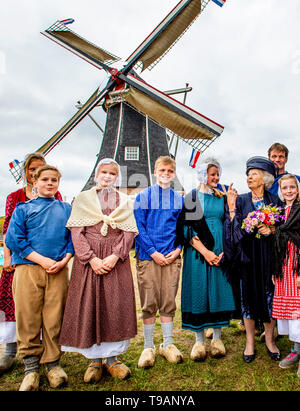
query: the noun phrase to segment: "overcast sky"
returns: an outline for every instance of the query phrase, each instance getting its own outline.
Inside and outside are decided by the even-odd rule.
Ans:
[[[222,182],[235,184],[240,193],[246,192],[245,161],[253,155],[266,155],[268,147],[276,141],[286,144],[290,150],[288,170],[300,175],[299,111],[300,107],[300,31],[299,26],[300,0],[228,0],[222,9],[211,2],[181,40],[153,70],[143,73],[143,79],[162,91],[182,87],[187,83],[194,88],[187,98],[187,105],[225,126],[224,134],[202,155],[217,157],[223,166]],[[18,188],[9,172],[8,163],[15,158],[22,160],[26,154],[37,149],[65,123],[76,111],[75,105],[78,100],[85,101],[97,87],[107,81],[106,74],[42,36],[40,32],[56,21],[71,17],[76,21],[69,27],[85,38],[122,58],[126,59],[180,0],[84,0],[12,0],[1,4],[0,41],[0,129],[1,153],[0,176],[0,215],[4,215],[6,195]],[[80,191],[91,173],[100,147],[101,136],[92,121],[87,117],[47,157],[48,163],[58,166],[63,175],[60,190],[68,202]],[[195,171],[188,166],[192,148],[180,142],[178,161],[178,175],[187,191],[196,184]],[[97,108],[91,113],[104,128],[106,115],[101,108]]]

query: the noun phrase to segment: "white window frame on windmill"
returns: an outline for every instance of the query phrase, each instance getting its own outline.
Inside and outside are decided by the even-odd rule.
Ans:
[[[125,146],[125,161],[139,161],[139,147],[137,146]]]

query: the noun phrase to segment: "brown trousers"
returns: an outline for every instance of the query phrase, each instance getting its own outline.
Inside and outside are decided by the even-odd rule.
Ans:
[[[66,265],[60,272],[53,274],[48,274],[40,265],[18,265],[16,268],[13,281],[13,294],[15,305],[18,351],[21,358],[34,355],[41,357],[40,363],[46,363],[55,361],[59,359],[61,355],[60,347],[58,343],[62,322],[68,287],[68,269]],[[42,331],[42,342],[41,339],[41,329]]]
[[[172,264],[165,266],[161,266],[157,264],[152,260],[136,260],[136,268],[139,292],[142,311],[142,318],[146,319],[154,317],[158,311],[161,316],[170,317],[174,317],[176,310],[176,304],[175,299],[177,294],[179,282],[181,265],[181,258],[177,258]]]

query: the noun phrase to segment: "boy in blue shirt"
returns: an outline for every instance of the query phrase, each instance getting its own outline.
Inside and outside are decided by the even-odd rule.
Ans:
[[[175,248],[176,228],[177,220],[183,205],[183,196],[173,190],[170,186],[176,175],[176,165],[174,160],[167,156],[161,156],[156,160],[154,174],[158,183],[139,193],[136,198],[134,212],[139,233],[135,240],[136,248],[136,261],[138,285],[142,310],[144,341],[144,349],[138,362],[138,368],[154,366],[156,352],[153,341],[156,315],[159,311],[163,336],[163,342],[160,346],[159,353],[166,358],[169,362],[178,363],[182,361],[182,355],[173,342],[173,319],[176,309],[175,299],[178,289],[181,262],[180,258],[181,248]]]
[[[19,203],[12,216],[5,240],[7,246],[12,252],[12,264],[16,266],[13,283],[13,293],[15,305],[17,336],[19,355],[23,360],[25,365],[25,375],[19,391],[26,391],[37,390],[39,385],[39,364],[46,364],[47,376],[51,387],[56,388],[63,383],[67,382],[67,375],[59,365],[61,353],[58,340],[61,327],[68,286],[68,269],[67,264],[74,253],[70,232],[65,226],[70,215],[71,208],[69,204],[55,199],[55,193],[57,192],[61,175],[54,166],[44,165],[37,170],[34,176],[34,185],[38,192],[38,197],[25,203]],[[42,329],[42,344],[40,339]]]

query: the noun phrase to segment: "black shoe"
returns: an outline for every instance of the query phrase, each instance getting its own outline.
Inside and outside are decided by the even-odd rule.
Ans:
[[[266,345],[267,352],[270,358],[275,361],[280,361],[281,357],[281,353],[279,351],[277,352],[271,352]]]
[[[243,359],[246,363],[250,363],[255,360],[256,354],[254,350],[254,354],[250,355],[246,355],[243,351]]]

